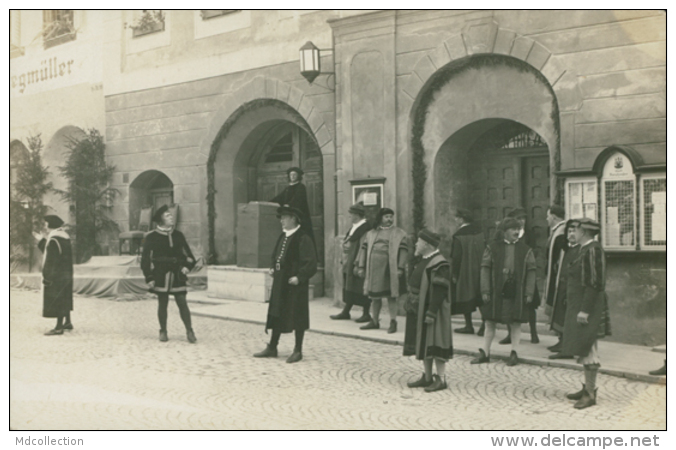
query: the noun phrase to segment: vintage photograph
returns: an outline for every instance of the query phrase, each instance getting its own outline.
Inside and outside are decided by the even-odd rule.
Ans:
[[[63,445],[29,441],[42,431],[123,430],[434,430],[495,432],[525,430],[537,438],[518,445],[547,445],[536,432],[582,439],[600,432],[613,432],[628,445],[632,437],[666,445],[667,239],[666,10],[30,10],[9,10],[10,184],[9,425],[19,445]],[[500,446],[485,436],[476,448]]]

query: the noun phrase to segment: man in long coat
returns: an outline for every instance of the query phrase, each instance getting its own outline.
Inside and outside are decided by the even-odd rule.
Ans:
[[[563,336],[565,321],[567,302],[567,268],[572,262],[576,260],[579,249],[575,235],[576,228],[579,223],[576,219],[571,219],[566,222],[563,235],[567,236],[568,245],[561,250],[556,265],[557,271],[552,288],[551,286],[552,301],[550,317],[550,328],[560,335],[560,341],[556,345],[547,348],[558,352],[549,356],[549,359],[573,359],[573,355],[565,354],[562,350]]]
[[[417,305],[417,311],[408,314],[405,337],[404,356],[415,354],[417,359],[424,362],[424,372],[419,380],[406,384],[411,388],[424,387],[426,392],[431,392],[446,389],[445,364],[453,355],[451,320],[451,269],[449,263],[438,250],[442,237],[428,229],[422,229],[415,245],[415,254],[422,257],[411,273],[408,284],[410,300],[407,304]],[[434,362],[438,373],[432,374]],[[410,348],[414,342],[415,351],[411,353]],[[416,323],[414,327],[409,324],[409,320]]]
[[[564,208],[558,205],[551,205],[547,212],[547,221],[550,228],[546,251],[546,276],[544,286],[544,296],[546,304],[545,312],[550,318],[550,327],[558,333],[559,339],[558,343],[552,346],[548,347],[548,350],[557,353],[561,351],[562,337],[562,330],[555,330],[552,313],[554,298],[556,294],[556,290],[557,280],[559,276],[559,269],[562,256],[568,247],[568,238],[565,232],[566,225]]]
[[[376,219],[377,227],[367,233],[358,258],[359,264],[358,275],[364,279],[364,294],[370,297],[372,301],[370,322],[360,328],[366,330],[380,328],[379,317],[383,298],[387,298],[390,317],[390,326],[387,333],[394,333],[397,329],[397,316],[398,310],[397,299],[399,295],[406,292],[405,277],[405,269],[408,257],[407,235],[405,231],[394,225],[394,211],[389,208],[382,208],[379,212]]]
[[[302,212],[296,208],[289,206],[282,206],[277,211],[283,230],[277,242],[272,255],[270,273],[273,278],[265,330],[272,329],[272,334],[270,342],[263,351],[256,353],[253,357],[277,357],[277,348],[281,334],[295,331],[295,346],[293,352],[285,362],[294,363],[302,360],[302,346],[305,332],[309,327],[309,280],[317,271],[316,251],[312,238],[305,233],[300,224],[302,220]]]
[[[358,268],[356,262],[358,254],[366,234],[371,228],[365,218],[365,208],[361,202],[350,207],[349,212],[352,222],[352,226],[343,239],[342,249],[343,295],[344,309],[338,314],[329,316],[334,320],[349,320],[351,307],[355,305],[363,307],[363,315],[354,321],[358,323],[365,323],[370,321],[371,317],[369,311],[371,301],[368,296],[364,295],[363,289],[364,279],[358,276]]]
[[[191,316],[187,301],[187,287],[188,273],[196,266],[196,261],[184,236],[181,232],[175,229],[175,218],[169,209],[167,205],[163,205],[153,214],[153,220],[157,225],[155,229],[147,234],[144,238],[141,262],[141,267],[150,292],[154,292],[158,298],[158,319],[160,327],[159,339],[162,343],[168,341],[167,322],[169,295],[173,295],[179,309],[179,313],[186,330],[187,340],[194,345],[196,338],[191,323]]]
[[[496,323],[506,324],[509,328],[512,348],[507,365],[512,366],[518,364],[518,356],[517,352],[521,334],[521,324],[528,322],[529,314],[529,305],[533,300],[536,277],[536,263],[532,250],[518,236],[520,228],[519,222],[512,218],[506,218],[500,225],[505,237],[501,240],[495,240],[488,245],[483,256],[481,272],[481,288],[483,303],[482,314],[486,322],[486,329],[484,339],[485,350],[480,348],[480,355],[470,363],[475,364],[490,362],[490,348],[495,335]]]
[[[577,400],[574,406],[577,409],[583,409],[596,404],[597,394],[596,379],[600,365],[597,339],[611,335],[608,302],[605,290],[606,272],[606,262],[605,253],[600,243],[593,238],[600,232],[600,225],[591,219],[583,218],[575,229],[576,240],[579,245],[578,256],[567,266],[567,304],[563,340],[563,352],[580,357],[576,360],[584,366],[585,383],[579,392],[567,395],[568,399]]]
[[[72,330],[73,326],[71,322],[70,313],[73,309],[73,265],[72,250],[69,236],[63,227],[64,223],[62,219],[55,215],[44,216],[45,226],[48,231],[46,239],[36,233],[35,237],[39,240],[38,247],[43,253],[42,281],[43,287],[43,317],[58,319],[55,328],[45,333],[45,335],[62,335],[65,330]]]
[[[452,315],[463,314],[465,319],[465,327],[456,329],[455,332],[465,334],[474,334],[472,319],[472,313],[481,302],[480,281],[480,272],[481,262],[485,246],[483,231],[475,225],[471,211],[464,209],[458,209],[456,213],[456,223],[459,227],[453,236],[451,249],[452,291]]]

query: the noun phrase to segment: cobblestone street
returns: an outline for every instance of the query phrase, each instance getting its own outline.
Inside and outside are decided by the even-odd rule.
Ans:
[[[181,429],[448,429],[473,430],[518,429],[550,430],[581,429],[643,429],[662,430],[666,428],[666,386],[599,375],[599,405],[578,412],[564,394],[580,388],[583,372],[524,364],[510,368],[502,361],[476,366],[470,365],[470,356],[457,355],[447,367],[448,390],[430,394],[407,388],[405,383],[419,376],[423,367],[417,360],[401,357],[401,347],[309,332],[305,335],[304,360],[296,364],[284,363],[293,346],[293,335],[282,335],[278,359],[255,359],[250,355],[264,348],[268,338],[261,325],[193,316],[193,327],[198,339],[196,346],[188,343],[173,299],[169,308],[169,343],[158,342],[155,300],[119,301],[76,297],[72,316],[75,329],[62,336],[43,336],[54,320],[42,318],[40,294],[32,291],[11,291],[10,304],[10,427],[15,430],[46,429],[116,429],[120,430]]]

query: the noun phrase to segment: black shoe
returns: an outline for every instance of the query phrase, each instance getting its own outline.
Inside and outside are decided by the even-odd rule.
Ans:
[[[547,350],[551,351],[549,352],[557,353],[561,352],[562,348],[562,343],[559,341],[557,344],[547,347]]]
[[[584,388],[582,397],[573,405],[577,409],[584,409],[591,406],[596,405],[597,389],[595,389],[593,394],[590,393]]]
[[[482,337],[484,336],[485,330],[485,323],[482,322],[482,326],[481,324],[480,328],[477,333],[477,336]]]
[[[56,329],[49,330],[48,332],[44,333],[44,335],[49,336],[58,335],[62,335],[64,334],[64,330],[55,328]]]
[[[167,331],[164,331],[160,330],[159,335],[159,340],[162,342],[167,342],[168,340],[168,338]]]
[[[473,335],[474,333],[474,328],[471,326],[464,326],[466,327],[455,329],[454,331],[455,333],[464,334],[469,334]]]
[[[197,340],[193,331],[194,330],[190,330],[188,331],[187,332],[187,339],[189,342],[190,343],[195,344]]]
[[[519,364],[518,357],[516,351],[512,350],[510,354],[510,356],[506,364],[508,366],[514,366]]]
[[[262,351],[254,354],[253,356],[259,358],[273,357],[277,357],[278,353],[277,352],[277,348],[273,348],[269,345],[267,345],[265,350]]]
[[[485,351],[483,349],[479,349],[479,356],[473,359],[470,363],[473,364],[477,364],[486,363],[490,362],[490,357],[486,355]]]
[[[287,358],[286,363],[294,363],[299,361],[302,360],[302,353],[303,352],[294,350],[292,354]],[[275,357],[276,355],[276,350],[275,352]]]
[[[559,352],[548,356],[548,359],[552,360],[563,359],[572,359],[575,357],[572,355],[570,355]]]
[[[341,312],[341,313],[329,316],[333,320],[350,320],[350,315],[349,313]]]
[[[569,394],[566,395],[567,398],[571,400],[580,400],[583,396],[586,391],[586,388],[584,384],[581,390],[577,392]]]
[[[439,376],[435,374],[432,379],[433,379],[433,381],[431,385],[427,387],[424,388],[424,391],[428,393],[446,389],[448,387],[447,386],[446,382],[441,380]]]
[[[366,323],[371,321],[372,319],[370,315],[371,314],[365,314],[354,321],[357,323]]]
[[[396,332],[397,330],[397,321],[395,320],[391,320],[390,325],[387,331],[388,334],[392,334]]]
[[[424,372],[421,377],[421,378],[416,381],[412,382],[408,382],[407,385],[410,388],[428,387],[432,384],[434,380],[432,379],[428,381],[426,378]]]
[[[511,338],[508,334],[508,336],[501,340],[499,342],[500,345],[506,345],[511,344]]]
[[[649,372],[650,375],[657,376],[666,376],[666,359],[664,363],[664,364],[660,369],[654,370]]]
[[[362,330],[368,330],[375,329],[379,329],[379,324],[377,323],[372,319],[367,324],[359,328]]]
[[[62,329],[68,331],[70,331],[74,329],[73,325],[69,321],[69,323],[63,325]]]

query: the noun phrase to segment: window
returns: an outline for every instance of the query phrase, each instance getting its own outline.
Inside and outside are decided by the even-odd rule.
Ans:
[[[567,201],[566,208],[569,218],[581,218],[585,217],[594,220],[598,220],[597,213],[598,198],[597,189],[597,180],[593,178],[587,179],[578,179],[566,182],[566,197]]]
[[[165,30],[165,16],[162,10],[142,10],[131,27],[133,31],[133,37],[138,37],[153,33],[160,32]]]
[[[631,161],[622,153],[616,152],[607,159],[604,167],[602,179],[602,215],[603,221],[601,229],[603,247],[610,249],[636,249],[636,212],[635,208],[636,202],[636,181]]]
[[[76,37],[76,32],[74,26],[74,10],[45,10],[43,13],[43,37],[45,49],[60,44],[74,40]]]
[[[213,18],[222,16],[234,13],[239,11],[241,10],[200,10],[200,14],[203,20],[207,20]]]
[[[291,132],[277,141],[268,154],[265,159],[265,163],[289,162],[293,160],[293,138]]]
[[[641,178],[640,209],[641,245],[643,249],[649,249],[666,250],[666,175],[646,175]]]

